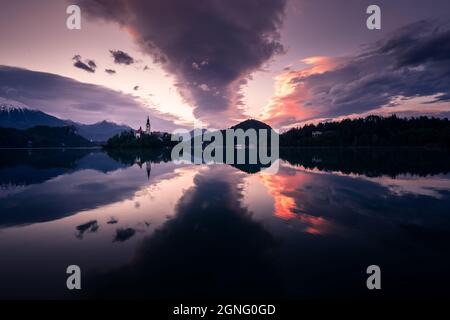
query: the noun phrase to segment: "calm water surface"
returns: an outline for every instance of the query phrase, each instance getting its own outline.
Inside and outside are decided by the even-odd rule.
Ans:
[[[164,152],[104,152],[100,150],[0,150],[0,298],[45,298],[140,297],[155,298],[192,297],[269,298],[402,297],[448,297],[450,290],[450,158],[448,153],[427,150],[391,149],[282,149],[278,173],[273,174],[255,164],[247,166],[174,164]],[[67,291],[65,268],[72,264],[80,265],[83,274],[82,290],[76,293]],[[382,291],[375,293],[366,289],[366,267],[372,264],[380,265],[382,272]]]

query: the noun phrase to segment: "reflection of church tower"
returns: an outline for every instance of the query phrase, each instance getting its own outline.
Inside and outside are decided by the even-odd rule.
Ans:
[[[151,163],[150,161],[146,161],[146,168],[148,179],[150,178],[151,168]]]
[[[149,117],[147,118],[146,129],[146,134],[150,134],[151,133],[151,129]]]

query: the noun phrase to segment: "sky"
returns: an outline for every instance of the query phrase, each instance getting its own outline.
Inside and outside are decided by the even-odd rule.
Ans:
[[[212,128],[225,128],[249,118],[261,120],[280,130],[312,122],[335,120],[372,114],[410,116],[426,115],[447,118],[450,114],[450,3],[446,0],[379,0],[162,0],[20,0],[12,1],[0,0],[0,98],[15,100],[58,117],[86,123],[108,120],[136,127],[144,125],[148,114],[155,130],[171,131],[176,128],[200,125]],[[381,30],[369,30],[366,26],[366,8],[373,3],[381,7]],[[81,30],[68,30],[66,8],[73,3],[81,8]]]

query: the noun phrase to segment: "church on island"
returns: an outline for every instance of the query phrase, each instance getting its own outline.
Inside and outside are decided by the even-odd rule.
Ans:
[[[141,129],[143,128],[141,127],[140,126],[138,130],[135,130],[135,136],[137,139],[141,138],[143,134],[151,135],[151,127],[150,123],[149,116],[147,118],[146,127],[145,131]]]

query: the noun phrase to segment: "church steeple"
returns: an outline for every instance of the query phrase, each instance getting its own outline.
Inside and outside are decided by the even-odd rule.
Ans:
[[[149,134],[151,133],[151,127],[149,117],[148,115],[146,126],[146,133]]]

